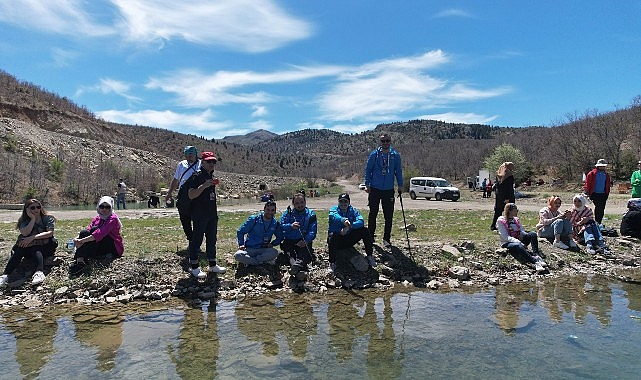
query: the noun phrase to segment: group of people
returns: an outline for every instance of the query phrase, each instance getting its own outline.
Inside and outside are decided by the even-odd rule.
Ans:
[[[44,267],[44,262],[46,258],[54,256],[59,243],[54,236],[55,224],[55,218],[47,213],[40,201],[36,199],[29,199],[24,203],[22,213],[18,220],[16,227],[19,231],[18,239],[12,249],[10,257],[0,278],[0,288],[9,282],[9,277],[15,269],[17,269],[23,260],[30,260],[34,270],[31,281],[31,285],[39,285],[45,280]],[[122,225],[117,215],[113,213],[114,199],[108,196],[102,196],[96,206],[97,215],[93,218],[85,230],[80,231],[77,237],[73,239],[74,245],[74,263],[70,269],[71,272],[75,272],[83,268],[87,261],[93,258],[109,256],[113,258],[121,257],[124,251],[123,239],[120,233]]]

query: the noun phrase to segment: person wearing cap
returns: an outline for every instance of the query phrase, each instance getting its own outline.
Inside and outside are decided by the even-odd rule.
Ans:
[[[213,152],[203,152],[201,158],[201,169],[190,177],[184,185],[188,189],[187,192],[188,197],[191,201],[191,209],[190,213],[193,226],[193,233],[189,245],[189,259],[191,267],[191,274],[198,279],[202,279],[206,277],[206,273],[202,272],[199,265],[199,255],[204,236],[206,240],[206,247],[205,251],[209,266],[208,272],[213,273],[225,273],[226,268],[217,265],[216,260],[217,225],[218,224],[217,203],[216,193],[215,189],[219,182],[218,178],[215,178],[214,172],[217,159]]]
[[[283,240],[283,230],[279,221],[275,219],[276,209],[276,202],[270,200],[265,203],[263,212],[251,216],[238,228],[237,233],[238,250],[235,252],[234,257],[238,262],[247,266],[254,266],[268,263],[275,264],[275,261],[279,254],[278,250],[274,247],[279,245]]]
[[[190,211],[190,201],[187,195],[187,188],[182,187],[190,177],[201,169],[201,162],[197,156],[197,149],[193,146],[186,146],[183,151],[185,159],[181,161],[177,164],[175,172],[170,184],[166,197],[166,204],[173,204],[173,196],[174,190],[178,189],[177,201],[176,205],[178,210],[180,222],[187,240],[191,240],[193,232]]]
[[[368,229],[371,236],[371,240],[374,241],[376,226],[376,221],[379,210],[379,203],[382,207],[383,213],[385,220],[383,238],[383,245],[387,248],[392,247],[390,242],[393,217],[395,196],[394,191],[394,180],[396,179],[398,196],[402,195],[403,181],[401,155],[391,147],[391,138],[389,134],[385,133],[379,136],[380,146],[369,154],[366,165],[365,172],[365,184],[368,195],[369,216],[368,217]]]
[[[632,190],[631,195],[632,198],[641,198],[641,161],[638,161],[637,167],[638,169],[633,172],[631,176],[630,182],[632,186]]]
[[[364,224],[364,220],[359,211],[350,204],[350,198],[348,193],[341,193],[338,198],[338,205],[332,207],[329,212],[328,219],[328,243],[330,271],[335,271],[337,259],[336,254],[338,250],[352,247],[358,242],[362,240],[364,244],[368,262],[372,267],[376,267],[376,262],[373,256],[373,241],[370,231]]]
[[[602,221],[607,200],[609,195],[611,184],[611,180],[609,175],[605,170],[607,166],[607,161],[604,159],[599,159],[592,170],[587,173],[584,185],[584,192],[594,204],[594,220],[600,225]]]

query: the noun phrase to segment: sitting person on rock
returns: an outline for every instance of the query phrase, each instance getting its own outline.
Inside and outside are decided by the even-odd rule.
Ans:
[[[80,270],[87,262],[87,260],[98,257],[105,257],[118,258],[122,257],[124,250],[123,239],[121,235],[121,231],[122,225],[118,217],[113,211],[114,199],[109,196],[102,196],[97,204],[96,209],[98,215],[93,218],[86,229],[81,231],[77,238],[73,239],[76,247],[75,255],[76,265],[74,271]]]
[[[628,209],[622,218],[620,229],[621,235],[633,237],[641,239],[641,198],[633,198],[628,201],[627,206]]]
[[[502,248],[506,248],[509,254],[513,256],[518,262],[534,263],[537,272],[545,272],[547,264],[542,260],[538,245],[537,234],[534,232],[527,232],[523,227],[518,217],[518,209],[516,203],[507,203],[504,207],[503,215],[498,217],[495,226],[499,233],[500,241]],[[530,243],[532,247],[532,254],[526,248]]]
[[[603,239],[599,226],[594,218],[594,214],[591,208],[587,206],[587,198],[582,194],[576,194],[573,199],[573,203],[574,207],[571,212],[570,221],[573,227],[573,238],[578,243],[580,243],[582,238],[586,245],[586,252],[591,255],[596,254],[596,247],[603,251],[604,254],[610,254]]]
[[[35,266],[35,271],[32,277],[31,285],[37,285],[41,283],[46,279],[43,270],[45,257],[54,255],[58,244],[54,236],[55,218],[47,214],[40,202],[36,199],[29,199],[24,203],[22,213],[18,220],[16,227],[20,232],[18,240],[12,249],[12,253],[3,273],[0,277],[0,287],[5,285],[8,281],[9,276],[20,264],[23,258],[32,259]]]
[[[306,203],[305,194],[298,192],[292,198],[292,207],[288,206],[286,210],[281,217],[280,221],[284,234],[284,239],[281,244],[281,248],[287,255],[290,261],[290,274],[295,275],[300,279],[304,279],[308,270],[308,266],[313,260],[313,255],[312,244],[317,234],[317,217],[313,210],[306,207]]]
[[[283,241],[283,232],[279,221],[275,219],[276,209],[276,202],[272,201],[267,201],[264,206],[264,211],[256,215],[251,215],[240,227],[237,231],[238,249],[233,256],[238,262],[247,266],[253,266],[267,263],[274,264],[279,253],[275,246],[277,246]]]
[[[542,208],[539,212],[539,223],[536,225],[538,237],[545,238],[551,242],[553,241],[553,246],[565,250],[578,247],[572,238],[572,226],[569,219],[571,213],[570,209],[563,212],[559,211],[562,203],[560,197],[556,196],[550,196],[547,201],[547,207]]]
[[[358,242],[362,240],[364,244],[368,262],[371,267],[376,267],[377,264],[373,256],[373,241],[368,229],[364,224],[364,220],[359,211],[350,204],[350,196],[346,193],[341,193],[338,198],[338,205],[331,208],[329,212],[328,235],[328,241],[330,272],[336,271],[337,251],[343,249],[352,247]]]

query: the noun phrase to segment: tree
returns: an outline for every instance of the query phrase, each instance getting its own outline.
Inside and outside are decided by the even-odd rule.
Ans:
[[[521,151],[509,144],[503,144],[496,147],[490,155],[484,159],[484,166],[489,169],[491,173],[495,172],[503,162],[513,162],[515,169],[514,173],[515,181],[523,180],[527,172],[527,162]]]

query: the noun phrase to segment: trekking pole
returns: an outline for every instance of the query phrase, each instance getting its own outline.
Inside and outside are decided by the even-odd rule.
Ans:
[[[404,209],[401,193],[399,193],[398,197],[400,201],[401,208],[403,217],[404,227],[406,234],[407,241],[408,247],[408,253],[413,262],[414,260],[411,253],[411,251],[409,237]]]

